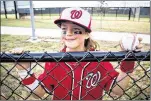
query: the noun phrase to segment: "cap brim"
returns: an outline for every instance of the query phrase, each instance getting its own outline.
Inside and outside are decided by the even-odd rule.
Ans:
[[[91,29],[87,28],[86,26],[79,23],[75,22],[71,20],[63,19],[58,19],[53,22],[56,24],[61,24],[61,22],[67,21],[72,22],[84,28],[85,29],[89,32],[91,32]],[[60,26],[59,25],[59,27],[60,27]]]

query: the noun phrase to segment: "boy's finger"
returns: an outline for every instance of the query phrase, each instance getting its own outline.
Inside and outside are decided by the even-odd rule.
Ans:
[[[143,45],[141,44],[140,44],[136,46],[136,49],[142,49]]]
[[[11,50],[10,49],[10,53],[15,54],[20,54],[24,52],[23,48],[16,48]]]

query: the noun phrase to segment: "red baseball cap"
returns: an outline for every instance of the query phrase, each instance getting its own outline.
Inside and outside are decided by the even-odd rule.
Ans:
[[[59,19],[55,20],[54,23],[58,25],[60,27],[61,22],[65,21],[69,21],[74,23],[84,28],[89,32],[91,32],[91,17],[89,13],[90,12],[88,12],[85,10],[81,8],[77,7],[78,8],[67,8],[63,10],[61,14]]]

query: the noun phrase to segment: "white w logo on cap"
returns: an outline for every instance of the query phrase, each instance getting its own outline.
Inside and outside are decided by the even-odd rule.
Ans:
[[[72,10],[71,13],[71,19],[79,19],[82,15],[82,11],[81,10],[77,11],[78,10]]]

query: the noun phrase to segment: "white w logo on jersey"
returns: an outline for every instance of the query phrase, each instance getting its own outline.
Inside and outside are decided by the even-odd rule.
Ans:
[[[98,73],[93,74],[95,73],[89,73],[86,78],[87,82],[86,84],[86,88],[90,88],[96,86],[97,86],[98,82],[100,81],[101,75],[99,71],[96,72]]]

